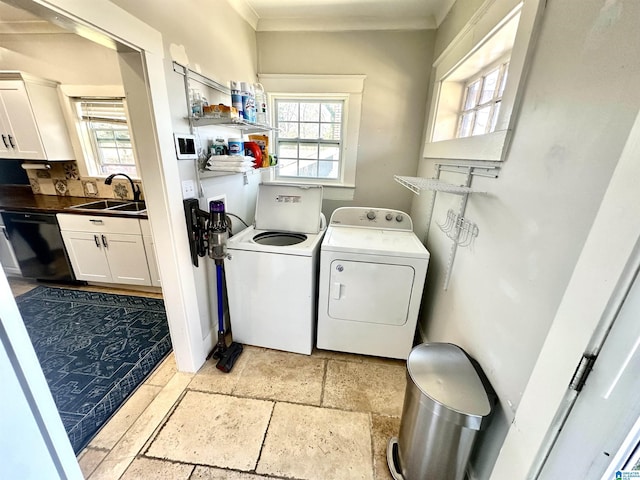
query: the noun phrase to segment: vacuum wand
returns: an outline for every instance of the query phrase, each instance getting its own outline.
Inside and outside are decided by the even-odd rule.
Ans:
[[[209,257],[214,260],[216,269],[217,297],[218,331],[218,338],[217,343],[211,355],[218,360],[216,367],[227,374],[233,367],[237,359],[244,349],[241,344],[233,342],[227,347],[225,338],[224,317],[224,288],[223,290],[224,280],[223,271],[224,259],[226,255],[226,242],[228,238],[228,230],[227,226],[224,202],[220,201],[211,201],[209,205],[208,237]]]

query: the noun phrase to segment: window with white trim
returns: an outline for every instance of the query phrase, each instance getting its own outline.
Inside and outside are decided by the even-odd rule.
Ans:
[[[359,133],[365,75],[259,74],[259,79],[268,94],[271,125],[278,128],[270,136],[270,148],[277,156],[278,166],[270,171],[268,180],[282,183],[309,184],[323,185],[323,198],[333,200],[352,200],[354,196]]]
[[[466,84],[462,106],[459,116],[457,133],[456,137],[460,138],[490,133],[495,131],[508,71],[508,61],[497,66],[493,66],[483,71]]]
[[[121,98],[76,98],[71,99],[73,108],[76,115],[81,144],[89,175],[96,176],[107,176],[113,173],[125,173],[132,177],[138,178],[133,146],[127,118],[125,100]]]
[[[346,98],[333,97],[321,98],[316,97],[294,96],[281,97],[275,96],[274,101],[275,113],[274,117],[276,130],[276,153],[279,164],[277,178],[319,179],[338,180],[342,174],[343,123]]]

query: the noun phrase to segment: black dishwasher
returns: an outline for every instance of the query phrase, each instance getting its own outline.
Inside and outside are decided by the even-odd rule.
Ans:
[[[9,238],[19,264],[23,277],[41,280],[58,281],[71,281],[75,279],[64,245],[55,214],[29,213],[5,211],[2,215]]]

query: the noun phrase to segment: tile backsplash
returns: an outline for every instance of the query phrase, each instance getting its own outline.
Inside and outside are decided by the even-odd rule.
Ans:
[[[111,185],[105,185],[103,178],[81,177],[78,168],[77,162],[73,161],[66,162],[51,162],[49,170],[27,170],[29,181],[34,194],[101,198],[132,199],[133,195],[129,181],[125,178],[114,178]],[[133,182],[140,187],[142,192],[142,184],[139,180]]]

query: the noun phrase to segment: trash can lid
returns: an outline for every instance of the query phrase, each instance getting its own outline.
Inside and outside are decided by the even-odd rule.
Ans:
[[[455,345],[446,343],[425,343],[415,347],[410,353],[407,362],[407,370],[412,380],[422,393],[445,408],[466,416],[481,417],[488,416],[491,412],[491,407],[487,393],[473,365],[461,348]]]

